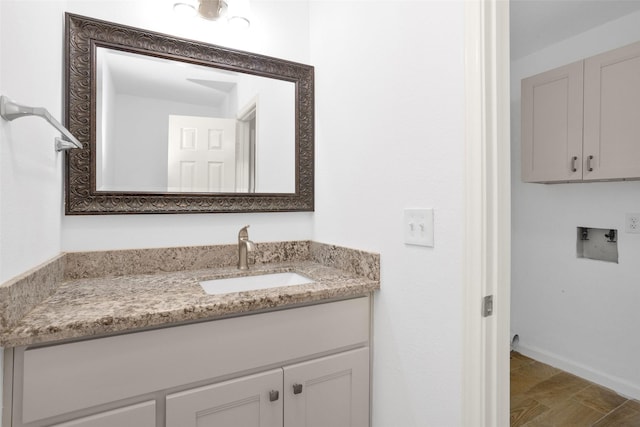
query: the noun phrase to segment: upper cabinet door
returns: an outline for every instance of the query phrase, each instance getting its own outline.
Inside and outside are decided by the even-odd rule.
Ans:
[[[289,366],[284,368],[285,409],[284,418],[284,427],[369,427],[369,347],[359,349]]]
[[[522,180],[526,182],[559,182],[578,181],[582,179],[583,82],[583,60],[521,80],[522,81],[522,130]]]
[[[589,58],[585,60],[584,139],[584,180],[594,180],[634,178],[640,177],[640,42]]]

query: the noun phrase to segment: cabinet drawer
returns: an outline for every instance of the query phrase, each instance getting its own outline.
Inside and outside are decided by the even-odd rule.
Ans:
[[[357,345],[367,345],[369,337],[369,297],[355,299],[182,326],[39,348],[17,350],[15,401],[14,413],[26,423],[118,400],[270,365]]]

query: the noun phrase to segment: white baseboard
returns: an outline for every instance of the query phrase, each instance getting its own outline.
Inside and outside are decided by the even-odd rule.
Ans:
[[[552,366],[597,384],[610,389],[627,398],[640,400],[640,385],[632,383],[624,379],[610,375],[587,366],[538,348],[525,345],[521,343],[514,350],[520,353],[535,360]]]

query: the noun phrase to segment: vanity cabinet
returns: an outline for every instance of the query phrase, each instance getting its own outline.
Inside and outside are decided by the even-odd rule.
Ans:
[[[522,80],[522,180],[526,182],[567,182],[640,179],[640,42],[564,66]]]
[[[13,350],[12,427],[87,427],[120,426],[153,427],[198,425],[317,426],[322,425],[364,427],[369,425],[369,382],[370,296],[287,309],[48,346],[19,347]],[[293,384],[302,384],[302,393],[293,392]],[[244,421],[224,424],[228,419]],[[273,399],[272,391],[278,392],[278,399]]]
[[[366,427],[369,423],[369,348],[362,348],[297,364],[289,365],[279,369],[169,395],[166,404],[166,427],[211,427],[233,425],[248,427],[310,427],[314,426],[351,427]]]

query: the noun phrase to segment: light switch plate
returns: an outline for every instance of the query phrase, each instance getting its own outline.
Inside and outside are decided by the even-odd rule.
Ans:
[[[432,247],[434,246],[434,213],[433,209],[404,209],[404,224],[405,244]]]

